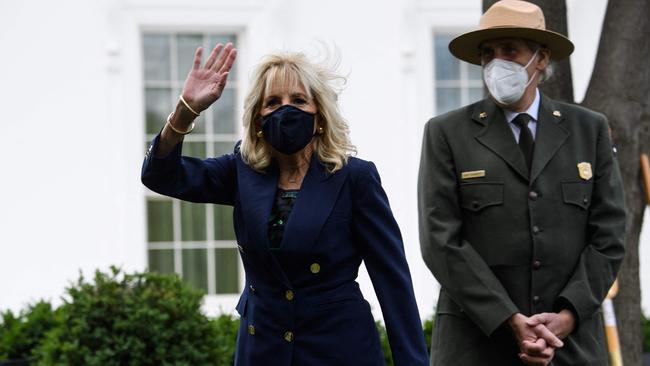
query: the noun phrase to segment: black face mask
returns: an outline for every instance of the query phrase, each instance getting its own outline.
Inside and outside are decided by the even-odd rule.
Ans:
[[[284,105],[263,118],[262,126],[263,135],[265,140],[278,151],[285,154],[293,154],[303,149],[311,140],[314,135],[314,114],[309,113],[290,105]]]

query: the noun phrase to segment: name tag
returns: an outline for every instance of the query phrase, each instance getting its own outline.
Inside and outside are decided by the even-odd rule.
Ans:
[[[478,171],[473,171],[461,172],[461,179],[468,179],[484,177],[486,174],[485,170],[476,170]]]

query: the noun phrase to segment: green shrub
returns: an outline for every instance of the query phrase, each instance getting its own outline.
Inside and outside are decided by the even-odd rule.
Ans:
[[[236,342],[236,338],[240,322],[239,318],[231,315],[223,314],[218,317],[211,320],[210,324],[212,328],[212,333],[214,337],[214,343],[217,348],[215,350],[216,356],[214,365],[233,365]]]
[[[376,321],[376,325],[379,335],[382,349],[384,356],[386,366],[393,366],[394,362],[391,351],[386,329],[380,321]],[[423,331],[427,346],[427,350],[430,355],[430,350],[432,329],[434,321],[434,317],[433,314],[430,318],[425,320],[423,324]]]
[[[650,319],[648,318],[642,313],[641,315],[642,345],[642,349],[644,354],[646,353],[650,353]],[[619,333],[621,331],[620,327],[619,329]]]
[[[0,314],[2,321],[0,325],[0,360],[15,359],[27,359],[31,358],[32,351],[42,342],[47,332],[59,325],[60,319],[57,312],[53,310],[50,303],[43,301],[39,301],[21,312],[16,316],[11,311],[7,311]]]
[[[431,348],[432,332],[435,319],[435,315],[432,315],[432,316],[424,321],[423,328],[424,335],[428,354],[430,355],[431,353]]]
[[[394,364],[386,329],[380,321],[376,321],[375,323],[379,334],[381,346],[384,356],[386,366],[393,366]]]
[[[110,273],[96,272],[93,283],[86,282],[83,276],[74,284],[66,290],[67,298],[60,308],[62,324],[48,333],[46,339],[34,352],[37,357],[36,365],[84,365],[88,366],[135,365],[141,366],[156,365],[218,365],[231,364],[234,346],[233,341],[223,344],[223,338],[233,338],[234,325],[227,316],[211,321],[201,313],[200,309],[203,293],[193,288],[174,275],[162,275],[150,273],[122,274],[120,270],[113,267]],[[225,328],[227,334],[220,334]]]

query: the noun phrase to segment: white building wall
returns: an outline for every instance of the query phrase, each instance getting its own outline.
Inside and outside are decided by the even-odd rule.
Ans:
[[[382,0],[333,1],[299,0],[99,0],[90,2],[81,0],[46,1],[28,0],[19,2],[0,2],[0,42],[4,58],[0,68],[2,117],[0,121],[2,176],[0,188],[0,309],[18,309],[40,297],[57,301],[67,284],[78,276],[79,269],[89,276],[93,270],[115,264],[129,271],[144,269],[147,263],[144,190],[138,178],[144,149],[144,107],[140,36],[142,31],[236,31],[239,35],[239,90],[246,90],[247,76],[261,56],[275,49],[302,50],[312,55],[319,55],[320,42],[337,49],[341,57],[340,71],[349,78],[340,100],[361,158],[375,161],[402,232],[422,318],[432,315],[438,286],[420,257],[417,224],[416,187],[422,126],[434,113],[432,38],[435,31],[460,32],[477,24],[481,11],[480,0],[433,1],[415,0],[394,1]],[[606,0],[590,1],[569,0],[569,33],[577,48],[572,58],[576,99],[582,100],[590,75]],[[237,296],[206,298],[206,309],[209,313],[232,312]],[[371,283],[363,270],[359,281],[377,316],[381,316]],[[643,248],[650,243],[648,227],[644,229],[641,263],[649,255]],[[646,279],[649,271],[642,267],[642,278]]]
[[[106,268],[110,264],[120,264],[130,270],[142,268],[145,258],[142,227],[133,232],[127,232],[134,207],[125,205],[127,181],[137,182],[137,163],[128,155],[127,144],[117,133],[126,127],[136,132],[142,128],[137,124],[126,125],[122,118],[128,112],[114,107],[120,103],[115,98],[116,82],[107,53],[107,47],[112,41],[111,22],[115,15],[114,6],[108,1],[55,1],[0,2],[0,41],[3,57],[0,73],[3,116],[0,123],[4,142],[0,144],[2,175],[0,182],[0,308],[17,308],[38,298],[58,299],[69,281],[76,279],[79,269],[88,274],[96,268]]]

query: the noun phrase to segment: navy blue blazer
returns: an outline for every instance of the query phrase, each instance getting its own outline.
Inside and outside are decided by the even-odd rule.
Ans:
[[[428,357],[400,232],[373,163],[351,157],[346,165],[334,174],[328,173],[315,156],[312,160],[285,228],[281,246],[281,255],[277,258],[269,251],[268,222],[278,184],[279,171],[273,163],[265,173],[257,172],[244,163],[237,147],[233,154],[203,160],[181,156],[181,143],[166,158],[154,158],[159,136],[152,143],[142,168],[142,182],[151,189],[161,194],[192,202],[207,202],[234,206],[234,228],[246,276],[246,284],[237,307],[241,319],[234,365],[385,365],[378,335],[369,305],[364,299],[356,281],[359,265],[364,261],[381,306],[395,363],[399,366],[428,365]]]

